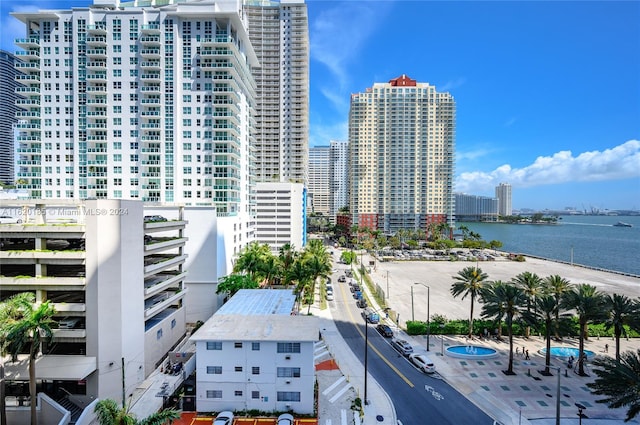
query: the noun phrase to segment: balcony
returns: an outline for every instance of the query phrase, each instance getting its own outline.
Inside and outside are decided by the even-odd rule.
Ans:
[[[156,295],[155,299],[145,301],[145,320],[150,318],[154,316],[169,307],[173,304],[177,302],[186,295],[186,289],[183,289],[178,292],[174,292],[174,294],[166,293],[164,296],[161,294]],[[147,303],[152,304],[147,307]]]
[[[148,24],[142,25],[140,29],[142,34],[154,34],[159,35],[161,32],[161,27],[159,23],[150,23]]]
[[[106,35],[107,33],[106,23],[101,23],[99,24],[87,25],[86,28],[88,34],[99,35]]]
[[[16,87],[14,92],[17,94],[24,95],[34,94],[38,94],[40,93],[40,89],[39,85],[34,87]]]
[[[160,49],[158,48],[146,48],[148,49],[143,49],[140,51],[140,55],[145,58],[159,58],[160,56]]]
[[[107,37],[105,36],[90,36],[85,39],[86,44],[89,46],[106,46],[107,44]]]
[[[32,83],[36,83],[40,82],[40,76],[38,75],[28,75],[20,74],[15,76],[14,81],[20,82],[24,84]]]
[[[97,48],[95,49],[88,49],[86,53],[87,57],[91,57],[106,58],[107,56],[107,52],[106,48]]]
[[[39,51],[35,49],[31,49],[33,50],[21,51],[17,51],[15,52],[15,56],[21,59],[31,60],[32,59],[39,59],[40,57]]]
[[[39,118],[41,115],[39,111],[17,111],[15,117],[18,118]]]
[[[153,275],[162,271],[166,271],[176,267],[182,264],[186,261],[187,255],[169,255],[164,259],[160,259],[160,261],[152,262],[159,259],[154,257],[146,257],[145,260],[144,274],[145,278]]]
[[[147,35],[146,36],[142,36],[139,40],[141,44],[146,45],[156,46],[160,46],[160,36],[158,35]]]
[[[107,65],[106,61],[91,61],[86,64],[86,68],[92,70],[105,70],[107,69]]]
[[[107,86],[103,84],[98,84],[94,85],[90,85],[86,88],[88,93],[97,94],[107,94]]]
[[[40,42],[40,39],[36,37],[32,37],[28,38],[18,38],[14,40],[14,43],[20,47],[27,49],[27,48],[31,48],[38,47]]]
[[[142,69],[147,69],[158,70],[162,67],[160,61],[153,60],[155,61],[143,61],[140,65]]]
[[[16,62],[14,65],[15,68],[19,70],[27,71],[34,70],[40,70],[40,63],[39,61],[37,62]]]

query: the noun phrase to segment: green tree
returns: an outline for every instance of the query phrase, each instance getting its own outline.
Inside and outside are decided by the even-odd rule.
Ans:
[[[287,281],[296,283],[295,289],[296,293],[296,300],[299,306],[302,295],[308,285],[311,278],[311,275],[305,263],[300,256],[298,257],[291,267],[285,272],[287,276]]]
[[[468,295],[470,299],[470,310],[469,329],[468,336],[471,338],[473,334],[473,323],[474,303],[480,292],[488,275],[479,268],[474,267],[466,267],[452,278],[456,281],[451,285],[451,293],[455,299],[456,298],[461,295],[463,301]]]
[[[217,294],[224,293],[228,292],[230,297],[234,295],[238,290],[243,289],[257,289],[260,285],[252,279],[249,275],[239,274],[231,274],[220,278],[216,291]]]
[[[615,339],[615,356],[616,360],[620,360],[620,338],[624,330],[624,325],[631,325],[635,317],[640,311],[640,306],[624,295],[614,294],[610,295],[606,295],[606,311],[608,312],[608,316],[605,322],[605,329],[613,328]]]
[[[55,310],[52,304],[48,301],[39,304],[35,304],[35,295],[31,293],[21,293],[12,297],[7,301],[8,305],[1,309],[4,316],[0,326],[0,345],[3,354],[9,354],[14,362],[17,361],[18,356],[26,350],[29,355],[29,386],[31,414],[31,425],[37,425],[36,406],[36,367],[35,362],[40,352],[42,343],[50,341],[53,335],[52,327],[55,323],[53,317]]]
[[[245,273],[249,275],[252,280],[257,282],[261,279],[260,270],[263,266],[265,259],[272,255],[267,244],[260,244],[256,242],[252,242],[243,249],[234,265],[233,271],[236,273]]]
[[[604,399],[597,400],[598,403],[606,403],[610,409],[625,407],[628,408],[625,422],[632,421],[640,412],[640,348],[637,352],[629,351],[622,353],[619,361],[608,357],[595,358],[594,363],[595,367],[594,371],[597,377],[594,381],[586,384],[594,394],[606,396]]]
[[[315,289],[315,284],[318,278],[322,277],[326,279],[329,275],[331,271],[331,263],[326,252],[322,246],[322,250],[316,248],[312,248],[305,252],[304,258],[305,268],[309,275],[309,280],[311,283],[310,288],[305,286],[305,290],[313,294]],[[312,296],[309,305],[309,312],[311,306]]]
[[[494,250],[494,251],[503,246],[502,242],[498,240],[491,240],[489,243],[489,247]]]
[[[532,306],[535,306],[535,300],[543,291],[542,279],[537,274],[529,272],[524,272],[517,275],[513,280],[514,284],[520,288],[524,293],[526,297],[526,309],[530,314]],[[525,330],[525,337],[529,339],[530,333],[530,326],[527,326]]]
[[[561,302],[564,294],[573,289],[573,285],[568,280],[558,275],[550,275],[544,279],[544,285],[546,293],[552,294],[557,304],[555,326],[555,336],[556,340],[560,340],[560,325],[559,314],[561,310]]]
[[[282,271],[283,283],[286,285],[290,283],[288,270],[290,269],[295,262],[298,255],[294,248],[291,244],[287,243],[282,246],[279,251],[279,261]]]
[[[508,369],[504,372],[508,375],[515,374],[513,370],[513,320],[519,317],[526,302],[527,298],[522,288],[513,283],[506,283],[498,280],[493,282],[481,290],[481,296],[483,304],[482,309],[482,317],[487,318],[492,318],[498,321],[504,320],[507,329],[509,341],[509,358]]]
[[[587,335],[587,326],[589,322],[607,319],[605,310],[606,300],[604,295],[597,290],[595,286],[587,284],[579,284],[570,291],[565,293],[563,302],[561,305],[570,310],[574,309],[578,317],[579,327],[579,343],[578,374],[581,376],[586,376],[584,369],[584,342]]]
[[[133,414],[129,412],[129,408],[120,407],[114,400],[108,399],[97,401],[94,409],[99,425],[171,425],[175,420],[180,418],[180,414],[177,410],[168,409],[155,413],[144,419],[138,420]]]

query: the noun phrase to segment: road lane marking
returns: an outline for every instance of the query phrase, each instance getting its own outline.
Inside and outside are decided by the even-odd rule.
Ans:
[[[330,403],[333,403],[340,397],[348,390],[351,388],[350,384],[347,384],[337,393],[330,399],[329,400]]]
[[[416,386],[404,375],[378,350],[373,346],[371,342],[367,341],[369,346],[389,367],[403,380],[412,388]],[[347,308],[347,312],[350,317],[351,321],[354,326],[363,339],[365,339],[365,335],[359,327],[358,325],[358,321],[355,320],[350,308]],[[345,291],[343,287],[341,287],[341,291],[343,296],[345,295]],[[365,326],[369,326],[368,325],[365,321]]]

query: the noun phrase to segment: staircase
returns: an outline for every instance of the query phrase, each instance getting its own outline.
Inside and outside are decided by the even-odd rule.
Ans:
[[[71,414],[71,419],[69,423],[70,425],[74,425],[79,417],[84,410],[68,399],[70,398],[66,395],[55,399],[58,404],[68,410]]]

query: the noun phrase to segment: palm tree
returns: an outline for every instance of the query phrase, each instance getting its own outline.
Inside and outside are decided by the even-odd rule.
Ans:
[[[513,280],[514,284],[521,288],[526,297],[526,304],[527,312],[531,312],[531,307],[535,306],[536,298],[542,293],[542,279],[537,274],[529,272],[524,272],[517,275]],[[525,338],[529,338],[530,334],[530,326],[527,326],[525,330]]]
[[[282,246],[279,251],[279,261],[282,268],[283,282],[286,286],[290,281],[287,276],[289,276],[288,271],[295,262],[298,255],[297,251],[295,251],[294,246],[288,243]]]
[[[259,287],[258,283],[251,279],[249,275],[234,274],[230,274],[219,279],[219,282],[217,286],[216,293],[217,294],[228,292],[230,297],[234,295],[238,290],[243,289],[256,289]]]
[[[297,259],[289,269],[285,271],[285,275],[288,282],[296,282],[295,293],[296,291],[296,298],[298,305],[300,305],[302,294],[305,289],[308,285],[311,276],[305,262],[301,258],[297,258]]]
[[[305,268],[309,275],[311,284],[310,289],[311,293],[313,293],[317,279],[320,277],[327,278],[331,271],[331,261],[320,253],[307,252],[304,257]],[[309,310],[310,312],[311,302],[309,302]]]
[[[257,242],[252,242],[243,249],[236,261],[232,270],[237,273],[242,272],[247,274],[255,281],[259,281],[259,271],[264,259],[271,255],[268,245],[264,244],[260,244]]]
[[[627,415],[625,419],[625,423],[636,417],[640,412],[640,348],[637,352],[629,351],[622,353],[620,360],[615,360],[609,357],[602,357],[594,360],[596,380],[587,384],[594,394],[607,396],[603,399],[597,400],[598,403],[606,403],[610,409],[624,407],[628,407]]]
[[[485,272],[484,274],[481,269],[476,267],[471,266],[465,268],[452,278],[457,282],[452,283],[451,292],[454,298],[462,295],[461,299],[464,300],[468,295],[471,301],[470,310],[469,331],[468,335],[470,339],[473,334],[473,324],[474,302],[477,296],[479,295],[484,283],[488,276]]]
[[[281,276],[282,272],[282,268],[280,262],[278,258],[272,255],[268,257],[262,262],[259,267],[259,274],[266,280],[266,284],[269,286],[273,285],[277,278]]]
[[[579,284],[570,291],[565,294],[562,305],[568,309],[575,309],[579,323],[579,343],[578,374],[581,376],[586,376],[584,369],[584,341],[587,336],[587,326],[589,322],[606,319],[605,302],[605,296],[597,290],[595,286],[587,284]]]
[[[41,342],[50,341],[53,335],[52,326],[55,322],[52,318],[55,313],[55,309],[49,301],[35,305],[35,295],[31,293],[25,293],[14,296],[8,302],[13,305],[9,308],[11,315],[9,321],[2,323],[0,334],[0,341],[2,352],[11,355],[13,362],[17,361],[18,355],[24,352],[25,348],[28,349],[29,359],[29,384],[31,415],[31,425],[37,425],[36,406],[36,367],[35,362],[41,350]]]
[[[512,283],[506,283],[498,280],[493,282],[481,291],[481,295],[483,304],[482,311],[482,316],[486,318],[493,318],[500,322],[503,318],[507,328],[509,343],[509,360],[508,369],[504,373],[508,375],[514,375],[513,366],[513,322],[521,313],[523,306],[526,304],[527,298],[522,288]]]
[[[163,410],[141,420],[136,419],[129,411],[129,408],[121,407],[113,400],[109,399],[97,401],[94,409],[99,425],[171,425],[175,420],[181,418],[178,411],[170,409]]]
[[[616,360],[620,360],[620,338],[624,330],[624,326],[631,324],[635,315],[639,314],[640,310],[640,306],[624,295],[614,294],[606,296],[606,310],[608,313],[608,317],[605,323],[605,329],[609,329],[613,326],[615,339],[615,354]]]
[[[558,275],[552,275],[544,278],[544,283],[545,291],[553,295],[557,305],[555,325],[555,336],[556,340],[560,340],[560,331],[559,326],[560,322],[559,319],[560,305],[564,294],[572,289],[573,285],[566,279],[561,277]]]
[[[535,299],[535,308],[531,311],[527,311],[523,313],[523,318],[527,323],[539,328],[542,324],[544,329],[546,342],[545,367],[541,374],[546,376],[550,376],[551,343],[551,336],[555,321],[559,319],[563,321],[571,316],[567,313],[563,313],[557,314],[557,304],[554,297],[549,294],[543,294]]]

